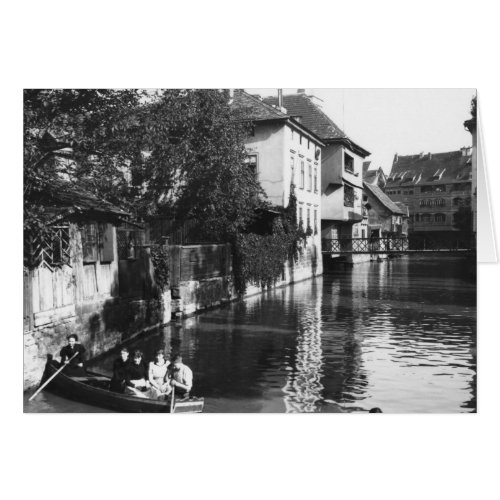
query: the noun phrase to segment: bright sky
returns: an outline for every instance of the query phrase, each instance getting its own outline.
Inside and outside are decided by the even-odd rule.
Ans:
[[[463,122],[470,117],[470,101],[475,93],[475,89],[306,89],[306,94],[312,94],[323,100],[323,110],[352,140],[372,154],[366,159],[372,161],[371,168],[381,166],[388,173],[391,168],[394,154],[405,155],[427,152],[436,153],[457,150],[472,143],[471,135],[463,128]],[[247,91],[265,96],[270,95],[277,95],[277,89],[246,89]],[[295,93],[297,89],[283,89],[284,94]]]

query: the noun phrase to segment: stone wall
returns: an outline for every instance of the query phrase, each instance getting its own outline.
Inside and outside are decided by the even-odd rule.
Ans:
[[[87,351],[87,358],[92,358],[101,354],[132,338],[145,331],[171,321],[170,290],[159,299],[142,300],[111,298],[102,301],[96,300],[84,302],[76,305],[74,315],[70,317],[58,316],[57,309],[53,311],[50,321],[29,331],[24,331],[24,389],[37,385],[40,381],[48,355],[53,356],[58,360],[61,347],[67,343],[66,337],[71,333],[76,333]]]
[[[181,281],[175,290],[172,300],[172,314],[177,315],[188,316],[202,310],[219,306],[239,297],[234,287],[232,278],[224,277],[217,277],[208,279]],[[312,278],[323,274],[323,264],[319,236],[309,237],[298,260],[291,265],[286,262],[282,278],[275,283],[275,287],[285,286],[292,283]],[[249,297],[263,292],[259,286],[249,283],[244,297]]]

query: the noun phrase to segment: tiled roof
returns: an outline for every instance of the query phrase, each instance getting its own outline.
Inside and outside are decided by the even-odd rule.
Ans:
[[[471,156],[463,154],[462,150],[433,154],[421,154],[405,156],[395,156],[391,172],[387,181],[387,187],[402,186],[410,186],[416,184],[438,184],[454,182],[463,182],[470,181],[471,167]]]
[[[394,202],[404,213],[407,216],[409,216],[409,208],[407,205],[402,202],[398,201],[399,202]]]
[[[363,184],[367,194],[370,194],[374,197],[387,209],[394,214],[399,215],[405,215],[408,213],[401,208],[394,202],[376,185],[369,184],[365,182]]]
[[[260,99],[259,97],[251,95],[242,90],[236,90],[234,93],[234,97],[232,105],[233,109],[240,113],[246,119],[254,121],[281,120],[285,120],[289,119],[289,116]]]
[[[298,119],[306,127],[313,132],[325,142],[342,142],[356,150],[355,152],[367,157],[370,153],[351,141],[348,137],[328,115],[326,115],[307,95],[300,93],[283,96],[283,105],[289,114]],[[277,97],[266,97],[263,102],[276,105],[278,101]]]
[[[276,121],[281,121],[286,122],[301,130],[315,140],[321,145],[324,145],[319,136],[312,130],[308,128],[305,124],[294,119],[293,117],[261,99],[259,96],[250,94],[242,90],[235,90],[232,105],[233,109],[239,114],[242,120],[248,120],[253,122]]]
[[[117,217],[127,217],[131,215],[113,204],[99,198],[89,192],[76,187],[68,182],[60,179],[53,182],[52,186],[46,191],[43,198],[43,202],[56,218],[66,215],[78,213],[90,213],[106,215],[111,215]]]

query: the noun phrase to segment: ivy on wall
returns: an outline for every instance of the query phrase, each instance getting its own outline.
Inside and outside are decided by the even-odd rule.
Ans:
[[[252,233],[238,235],[233,246],[233,266],[236,290],[240,294],[245,294],[247,284],[251,283],[263,288],[273,286],[281,278],[286,262],[296,262],[303,250],[303,244],[308,236],[312,234],[312,228],[303,229],[302,224],[297,224],[297,201],[292,185],[288,207],[282,210],[282,216],[275,219],[271,234],[263,235]]]
[[[151,261],[153,265],[155,282],[161,292],[168,290],[169,286],[169,280],[170,276],[169,271],[169,263],[170,257],[169,246],[164,244],[160,244],[151,246]]]

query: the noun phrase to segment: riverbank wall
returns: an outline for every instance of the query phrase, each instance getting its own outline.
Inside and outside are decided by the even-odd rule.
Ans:
[[[172,303],[172,314],[177,317],[188,316],[204,310],[224,305],[231,301],[252,296],[264,292],[263,288],[252,283],[247,283],[247,288],[243,297],[239,296],[234,286],[234,279],[231,261],[227,257],[231,255],[226,253],[221,254],[222,269],[225,269],[226,275],[196,279],[179,280],[173,290]],[[323,271],[323,264],[319,237],[310,236],[304,245],[297,261],[285,263],[281,278],[276,281],[272,288],[285,286],[321,275]],[[198,274],[202,274],[205,267],[204,251],[216,252],[215,248],[202,250],[204,246],[200,245],[198,250],[193,246],[188,248],[192,256],[190,260],[196,263]],[[183,255],[184,250],[180,250],[178,255]],[[184,275],[189,277],[189,269]],[[209,272],[214,273],[211,267]]]

